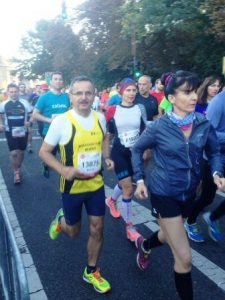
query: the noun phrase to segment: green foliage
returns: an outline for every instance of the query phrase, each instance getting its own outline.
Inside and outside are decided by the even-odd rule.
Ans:
[[[63,72],[68,83],[74,75],[85,74],[93,78],[99,88],[110,86],[119,81],[124,77],[133,76],[138,77],[137,71],[143,74],[148,74],[156,78],[166,71],[181,69],[196,71],[202,78],[213,73],[221,73],[221,61],[225,53],[225,21],[224,0],[161,0],[157,1],[149,0],[86,0],[82,5],[74,10],[74,15],[69,21],[72,26],[79,22],[83,25],[79,35],[75,35],[69,26],[65,26],[62,20],[37,22],[36,31],[28,33],[22,42],[22,48],[26,58],[20,61],[19,71],[30,77],[40,75],[53,70],[59,70]],[[138,69],[133,62],[140,62]]]
[[[142,67],[145,72],[157,77],[164,71],[180,69],[195,70],[203,77],[211,73],[217,72],[220,73],[221,69],[221,59],[224,54],[225,39],[218,42],[217,39],[210,29],[212,26],[212,11],[216,11],[213,0],[201,0],[197,1],[189,0],[181,0],[177,1],[165,0],[157,1],[142,0],[138,1],[127,1],[123,8],[124,12],[123,27],[123,33],[130,37],[130,29],[132,26],[132,22],[136,22],[136,26],[137,52],[142,63]],[[132,12],[139,11],[139,17],[132,18]],[[207,2],[208,12],[211,12],[211,17],[204,8]],[[220,8],[222,0],[216,0],[218,9],[220,1]]]
[[[203,3],[202,7],[202,11],[209,16],[210,24],[210,26],[209,31],[216,36],[219,40],[224,41],[225,37],[225,4],[224,0],[207,0]]]
[[[92,53],[92,58],[94,55],[94,64],[93,64],[89,74],[95,79],[99,88],[101,88],[114,85],[114,83],[120,80],[124,77],[130,74],[129,65],[132,58],[130,38],[122,35],[121,13],[119,8],[125,2],[121,0],[94,0],[96,1],[86,0],[80,7],[80,12],[77,17],[79,21],[82,21],[83,27],[79,35],[85,46],[86,50]]]
[[[39,75],[44,76],[44,73],[57,70],[63,73],[65,80],[68,84],[73,76],[80,73],[81,69],[81,62],[77,59],[81,54],[81,44],[79,38],[75,35],[70,27],[64,25],[63,21],[48,21],[42,20],[37,23],[35,31],[28,32],[27,36],[23,38],[21,47],[23,56],[26,59],[19,60],[15,60],[18,64],[18,71],[23,73],[28,78],[36,77]]]

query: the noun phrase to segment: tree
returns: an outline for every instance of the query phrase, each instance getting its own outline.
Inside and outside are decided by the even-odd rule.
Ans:
[[[223,53],[224,44],[224,40],[219,43],[210,30],[210,18],[212,19],[208,12],[213,9],[214,1],[210,0],[183,0],[179,1],[173,0],[167,0],[155,1],[141,0],[137,1],[129,0],[123,6],[123,33],[130,37],[132,27],[135,21],[137,45],[137,52],[142,65],[143,71],[158,76],[164,71],[180,69],[193,70],[197,71],[203,76],[216,72],[220,72],[221,65],[220,61]],[[206,2],[208,3],[208,11],[204,10]],[[223,1],[217,0],[218,3]]]
[[[131,48],[131,41],[129,37],[122,36],[122,29],[121,20],[122,16],[119,9],[124,2],[124,0],[95,0],[97,1],[86,0],[79,8],[79,14],[76,13],[75,19],[82,23],[82,29],[79,34],[85,48],[93,56],[91,58],[93,67],[90,73],[92,77],[97,78],[100,87],[105,87],[113,84],[117,81],[128,75],[130,71],[128,65],[132,59]]]
[[[223,40],[224,42],[225,36],[225,5],[224,0],[206,0],[204,4],[202,6],[202,11],[209,16],[210,24],[210,29],[209,31],[222,41]]]
[[[100,89],[110,86],[124,77],[135,76],[135,71],[155,77],[159,77],[164,71],[182,69],[195,71],[203,77],[213,73],[221,73],[221,59],[225,54],[224,21],[225,23],[223,0],[162,0],[158,1],[140,0],[87,0],[74,11],[74,16],[67,21],[73,28],[74,24],[80,23],[81,27],[79,35],[75,35],[70,27],[65,25],[63,20],[43,21],[37,22],[36,31],[30,33],[23,39],[22,47],[26,59],[20,60],[19,70],[22,75],[31,76],[42,75],[45,71],[59,70],[64,73],[68,82],[76,74],[85,74],[93,78]],[[135,67],[139,62],[139,68]],[[64,4],[63,9],[67,9]]]
[[[26,58],[14,60],[18,63],[18,71],[22,72],[27,78],[36,77],[39,75],[44,75],[45,72],[53,71],[57,70],[62,72],[67,83],[69,83],[72,77],[77,74],[80,74],[82,65],[79,59],[81,52],[81,44],[79,38],[75,35],[70,27],[64,25],[64,24],[61,20],[49,21],[42,20],[37,23],[35,31],[28,32],[27,36],[23,38],[21,46],[22,55]]]

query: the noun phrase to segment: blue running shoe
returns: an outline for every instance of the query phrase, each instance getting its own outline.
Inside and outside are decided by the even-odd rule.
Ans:
[[[223,236],[220,229],[219,222],[220,221],[211,221],[210,218],[210,212],[207,212],[203,214],[203,218],[206,223],[207,223],[208,227],[208,231],[211,238],[216,242],[222,241],[223,240]]]
[[[190,240],[194,241],[195,242],[204,242],[204,237],[202,236],[200,228],[198,224],[197,223],[189,224],[185,220],[184,226],[188,236]]]

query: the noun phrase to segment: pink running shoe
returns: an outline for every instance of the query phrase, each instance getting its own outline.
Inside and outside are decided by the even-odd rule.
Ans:
[[[151,250],[147,251],[146,252],[143,248],[143,242],[144,240],[142,236],[140,236],[135,242],[136,248],[137,246],[138,253],[136,259],[137,264],[140,269],[141,270],[143,271],[149,268],[149,257]]]
[[[116,203],[117,202],[110,197],[109,197],[107,198],[106,198],[105,202],[106,204],[109,208],[111,216],[115,218],[119,218],[121,216],[120,212],[117,208]]]
[[[133,242],[141,236],[139,232],[137,230],[132,224],[133,223],[126,225],[126,229],[127,239],[128,239]]]
[[[14,184],[17,185],[21,183],[21,175],[19,170],[15,171],[14,172]]]

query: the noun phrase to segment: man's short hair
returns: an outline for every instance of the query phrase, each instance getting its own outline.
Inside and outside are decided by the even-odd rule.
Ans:
[[[63,74],[59,71],[55,71],[51,73],[50,79],[52,80],[53,76],[56,75],[61,75],[62,79],[63,78]]]
[[[26,84],[24,82],[20,82],[18,85],[18,87],[22,86],[26,87]]]
[[[143,75],[138,79],[145,77],[143,78],[147,78],[150,83],[152,83],[152,79],[151,76],[147,75]]]
[[[92,79],[89,78],[89,77],[82,75],[83,76],[78,76],[74,77],[72,81],[71,80],[70,89],[69,88],[70,92],[72,90],[75,83],[78,83],[83,81],[87,81],[91,83],[93,87],[93,90],[95,90],[95,86],[92,80]]]
[[[10,88],[14,88],[18,89],[19,87],[14,83],[10,83],[9,85],[8,83],[7,90],[9,90]]]

